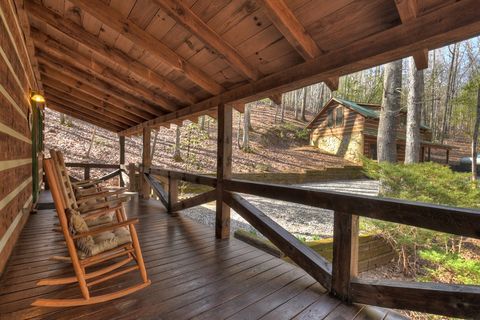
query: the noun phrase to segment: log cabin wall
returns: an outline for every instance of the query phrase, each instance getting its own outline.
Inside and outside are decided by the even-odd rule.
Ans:
[[[0,4],[0,275],[3,270],[19,235],[28,218],[34,198],[32,194],[33,181],[42,181],[32,177],[32,132],[30,128],[33,118],[29,95],[35,81],[29,58],[25,39],[16,9],[12,1],[2,0]],[[36,172],[41,178],[41,170]]]
[[[355,162],[359,162],[363,149],[363,136],[362,132],[365,118],[356,112],[339,104],[333,104],[326,108],[318,118],[311,126],[315,128],[310,135],[310,144],[317,147],[323,151],[336,155]],[[342,108],[344,116],[343,125],[334,125],[329,127],[327,118],[330,111],[334,110]]]

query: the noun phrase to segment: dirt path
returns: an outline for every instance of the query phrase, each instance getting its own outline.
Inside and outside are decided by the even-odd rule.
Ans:
[[[290,232],[297,236],[310,239],[315,236],[324,237],[328,237],[332,236],[333,228],[333,211],[322,209],[254,196],[248,195],[242,195],[249,201]],[[302,187],[316,189],[374,196],[378,195],[378,182],[371,180],[350,180],[348,181],[336,181],[298,185]],[[185,215],[201,223],[213,226],[215,218],[214,213],[216,203],[212,202],[201,206],[183,211]],[[255,230],[244,219],[235,212],[232,212],[231,221],[232,233],[238,229]]]

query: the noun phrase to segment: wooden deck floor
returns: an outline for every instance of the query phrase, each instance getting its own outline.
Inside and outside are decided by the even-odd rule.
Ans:
[[[213,230],[181,216],[177,217],[168,216],[158,201],[132,200],[128,205],[128,215],[140,217],[138,230],[148,272],[152,285],[137,293],[106,303],[82,307],[58,309],[31,307],[32,301],[39,297],[63,298],[80,296],[78,286],[39,287],[35,284],[38,279],[71,273],[69,265],[47,259],[53,255],[62,255],[66,251],[61,241],[63,236],[50,232],[57,217],[53,210],[42,210],[32,215],[23,231],[0,282],[0,319],[191,319],[292,319],[397,319],[398,315],[388,310],[345,305],[325,294],[325,290],[301,269],[263,252],[235,239],[220,241],[215,239]],[[135,274],[131,274],[120,278],[125,281],[106,282],[93,289],[98,293],[137,279]]]

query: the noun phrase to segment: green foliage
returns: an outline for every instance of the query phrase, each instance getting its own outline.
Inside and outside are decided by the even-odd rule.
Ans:
[[[458,173],[445,166],[431,162],[427,162],[416,164],[393,164],[385,162],[379,163],[366,159],[364,162],[364,171],[366,175],[374,179],[381,181],[382,187],[382,196],[439,204],[461,207],[480,208],[480,190],[477,183],[471,182],[469,173]]]
[[[428,263],[426,267],[426,275],[420,278],[420,280],[427,281],[440,281],[444,282],[468,284],[471,285],[480,284],[480,262],[476,260],[464,258],[457,253],[444,253],[437,250],[424,250],[420,252],[420,257]]]
[[[381,231],[386,238],[393,244],[399,254],[399,261],[405,274],[416,276],[418,280],[476,284],[480,284],[480,263],[468,257],[477,253],[464,255],[465,248],[461,248],[465,238],[405,225],[370,219],[362,219],[362,228],[371,231]],[[364,172],[370,177],[380,181],[383,196],[460,207],[480,208],[480,192],[478,184],[471,183],[469,174],[457,173],[442,165],[433,163],[405,164],[378,163],[364,158]]]

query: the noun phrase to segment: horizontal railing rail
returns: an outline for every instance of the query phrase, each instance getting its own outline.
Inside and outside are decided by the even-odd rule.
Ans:
[[[357,277],[358,259],[358,217],[361,216],[453,234],[480,239],[480,210],[459,208],[393,199],[350,194],[291,186],[268,184],[225,178],[222,182],[222,200],[244,218],[297,264],[313,277],[334,295],[345,301],[399,309],[406,309],[457,317],[475,318],[480,314],[480,286],[451,284],[362,279]],[[306,246],[239,194],[247,194],[326,209],[334,210],[334,228],[333,259],[331,263]],[[179,181],[216,187],[217,179],[207,176],[157,168],[151,168],[143,175],[154,191],[163,196],[163,200],[169,212],[180,210],[215,200],[216,190],[210,191],[182,201],[178,202],[176,186]],[[154,176],[164,177],[167,193],[161,184],[155,181]]]
[[[84,180],[89,180],[90,178],[91,169],[117,169],[113,171],[96,179],[97,180],[106,181],[118,176],[120,177],[120,186],[124,186],[124,182],[123,180],[122,173],[127,173],[124,165],[116,164],[91,163],[79,163],[69,162],[64,165],[70,168],[84,168]],[[77,181],[77,179],[70,177],[73,181]]]

